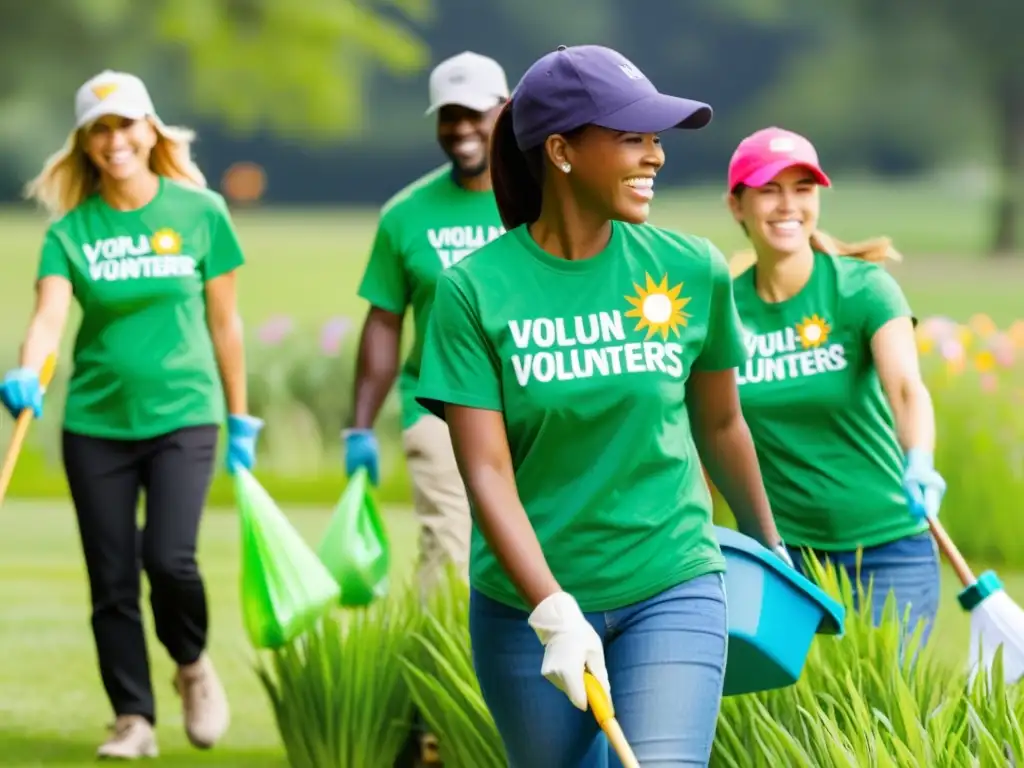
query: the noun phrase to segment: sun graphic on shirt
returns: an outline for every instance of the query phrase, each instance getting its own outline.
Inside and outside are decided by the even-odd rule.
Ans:
[[[173,230],[168,228],[163,228],[153,233],[151,240],[151,247],[154,252],[161,255],[170,254],[175,254],[180,252],[182,244],[181,236]]]
[[[691,315],[682,311],[692,298],[679,298],[679,294],[683,286],[682,282],[669,289],[667,275],[663,275],[660,282],[656,284],[649,274],[646,274],[646,290],[634,283],[636,296],[626,295],[626,300],[634,307],[625,313],[626,317],[640,318],[634,330],[638,331],[647,328],[647,339],[659,331],[663,339],[667,338],[669,330],[679,337],[679,326],[686,326]]]
[[[796,324],[796,330],[804,348],[814,347],[818,347],[827,341],[831,328],[828,322],[816,314],[804,318],[803,322]]]

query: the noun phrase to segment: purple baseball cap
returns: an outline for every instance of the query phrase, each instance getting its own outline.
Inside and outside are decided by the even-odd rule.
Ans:
[[[672,128],[699,129],[708,125],[712,118],[712,108],[706,103],[660,93],[646,76],[631,62],[615,50],[599,45],[561,46],[536,61],[525,73],[512,93],[512,119],[518,147],[524,151],[540,145],[552,134],[561,133],[589,124],[623,132],[658,133]]]

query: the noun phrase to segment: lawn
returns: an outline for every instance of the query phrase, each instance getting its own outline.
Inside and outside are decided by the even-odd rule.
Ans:
[[[0,667],[0,766],[87,766],[112,717],[98,677],[89,623],[87,583],[78,544],[73,512],[69,504],[44,504],[10,501],[3,506],[4,532],[0,539],[0,647],[5,648]],[[148,624],[153,682],[158,700],[159,736],[164,766],[212,765],[251,768],[286,765],[266,699],[250,666],[253,656],[242,627],[238,595],[239,562],[237,517],[229,512],[209,514],[201,534],[201,562],[207,582],[212,615],[211,652],[228,689],[233,709],[232,728],[220,749],[204,753],[191,749],[184,736],[179,702],[170,683],[174,669]],[[409,572],[414,532],[408,512],[389,509],[390,532],[397,554],[396,576]],[[289,511],[292,522],[313,545],[323,531],[330,510]]]
[[[0,540],[0,643],[5,650],[0,665],[0,766],[70,768],[92,764],[92,755],[111,716],[96,671],[89,621],[87,588],[70,505],[11,501],[3,507],[4,533]],[[204,754],[189,748],[182,731],[180,709],[170,684],[173,669],[150,631],[153,678],[158,698],[159,735],[163,756],[160,765],[183,767],[208,765],[259,768],[286,765],[266,699],[251,669],[252,656],[241,623],[238,595],[238,530],[236,517],[227,509],[207,515],[201,537],[201,562],[208,584],[213,620],[212,653],[226,683],[233,707],[233,724],[220,748]],[[965,658],[969,624],[955,602],[956,580],[945,570],[943,609],[933,640],[953,664]],[[396,556],[395,571],[400,579],[410,572],[416,530],[408,510],[389,507],[386,514]],[[317,541],[327,521],[328,509],[287,510],[294,524],[312,544]],[[1024,595],[1024,575],[1002,573],[1009,594]]]

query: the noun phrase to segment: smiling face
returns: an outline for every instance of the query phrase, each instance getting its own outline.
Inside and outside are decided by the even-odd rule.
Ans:
[[[152,124],[144,119],[135,120],[109,114],[100,118],[85,131],[82,144],[85,152],[102,175],[116,181],[124,181],[148,170],[150,154],[157,141],[157,133]]]
[[[820,210],[819,184],[813,174],[803,166],[793,166],[782,171],[761,187],[746,187],[738,194],[729,195],[729,205],[735,219],[744,227],[751,242],[759,253],[773,252],[781,256],[797,253],[807,248],[812,234],[817,227]]]
[[[463,177],[474,177],[488,171],[488,147],[496,118],[500,110],[500,106],[485,112],[480,112],[457,105],[445,105],[438,110],[437,139],[446,156],[450,159],[457,173]]]
[[[566,178],[575,197],[581,204],[609,219],[641,224],[648,219],[654,194],[654,178],[665,162],[665,153],[657,134],[624,133],[595,126],[589,126],[568,140],[560,136],[554,136],[548,139],[547,147],[548,155],[555,167],[551,172],[563,174],[562,163],[567,162],[571,168]]]

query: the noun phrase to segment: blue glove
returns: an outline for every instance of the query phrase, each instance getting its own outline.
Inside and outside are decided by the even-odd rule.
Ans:
[[[366,468],[370,482],[375,486],[379,483],[379,450],[376,438],[372,430],[368,429],[348,429],[343,432],[345,447],[345,461],[346,473],[350,477],[360,468]]]
[[[264,425],[263,420],[247,415],[229,415],[228,420],[228,446],[226,458],[227,471],[231,474],[235,474],[239,468],[252,469],[255,464],[255,450],[257,438]]]
[[[911,514],[918,519],[937,519],[940,505],[946,489],[945,481],[934,468],[932,453],[921,449],[910,449],[906,455],[902,485]]]
[[[8,372],[0,389],[0,401],[14,419],[18,418],[24,409],[31,408],[36,419],[42,418],[43,409],[43,395],[38,372],[28,368],[19,368]]]

